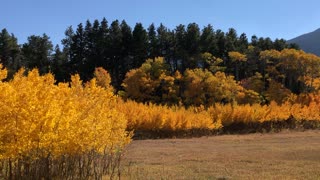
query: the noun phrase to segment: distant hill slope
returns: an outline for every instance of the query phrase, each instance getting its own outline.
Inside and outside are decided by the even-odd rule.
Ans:
[[[287,41],[289,43],[294,43],[298,44],[300,48],[306,52],[315,54],[319,56],[320,56],[320,28],[312,32],[305,34],[302,35]]]

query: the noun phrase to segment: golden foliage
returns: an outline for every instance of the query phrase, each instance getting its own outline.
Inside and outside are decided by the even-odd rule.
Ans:
[[[227,103],[235,103],[238,99],[240,103],[242,98],[248,98],[248,95],[254,95],[247,91],[234,80],[233,76],[228,76],[222,72],[218,72],[214,74],[207,70],[197,69],[189,70],[189,69],[185,71],[184,80],[185,87],[184,96],[184,103],[187,105],[192,105],[199,106],[201,105],[210,106],[216,103],[222,102]]]
[[[139,103],[132,101],[128,101],[124,103],[119,102],[117,109],[121,110],[125,114],[128,121],[128,130],[147,131],[157,131],[161,130],[172,131],[186,130],[197,129],[209,129],[209,130],[221,128],[221,123],[218,121],[213,121],[209,113],[202,108],[192,108],[186,109],[183,107],[173,106],[175,107],[162,106],[151,104],[145,104]]]
[[[180,73],[177,72],[174,76],[170,76],[167,65],[164,62],[163,58],[159,57],[154,59],[148,59],[140,68],[131,70],[127,73],[122,85],[125,91],[124,97],[133,99],[139,102],[147,102],[145,101],[156,103],[161,103],[159,102],[164,101],[170,104],[177,104],[180,100],[178,96],[179,87],[175,84],[175,80],[179,81]]]
[[[53,74],[48,74],[40,76],[38,70],[34,69],[25,76],[25,70],[21,69],[10,82],[0,82],[0,155],[0,160],[3,164],[8,163],[10,167],[14,163],[22,161],[30,165],[32,163],[40,159],[46,159],[58,163],[64,163],[58,160],[64,157],[83,157],[85,160],[85,155],[94,152],[99,156],[105,156],[117,152],[130,142],[130,137],[126,131],[127,120],[123,114],[116,110],[114,106],[116,99],[112,92],[98,86],[95,79],[91,80],[84,87],[81,81],[79,75],[72,76],[70,85],[66,83],[60,83],[56,86]],[[19,165],[15,164],[14,168],[20,168],[25,169],[25,165]],[[5,74],[5,70],[1,70],[0,75]],[[41,168],[39,164],[35,167]]]
[[[219,70],[217,64],[210,64],[216,66],[214,71],[217,71],[214,74],[210,71],[206,69],[188,69],[184,72],[183,76],[177,71],[171,76],[164,62],[163,58],[157,58],[153,60],[150,59],[145,62],[140,68],[129,71],[126,75],[123,85],[125,92],[120,92],[121,96],[127,98],[140,102],[150,102],[158,104],[177,105],[181,103],[187,106],[200,106],[202,105],[208,107],[218,102],[229,103],[234,103],[237,101],[240,103],[259,103],[261,98],[260,98],[258,93],[243,88],[239,83],[235,81],[233,76],[229,76]],[[202,56],[210,56],[210,54],[208,53]],[[215,57],[207,57],[210,59]]]
[[[248,78],[241,81],[241,84],[244,88],[255,91],[256,92],[261,94],[265,89],[265,82],[263,81],[263,77],[260,73],[256,72],[255,75],[252,76]]]
[[[233,52],[228,52],[228,55],[231,60],[234,61],[244,62],[248,60],[247,59],[246,55],[240,53],[235,51],[231,51]]]
[[[203,106],[186,108],[179,106],[167,107],[169,106],[160,106],[152,104],[144,104],[131,101],[124,102],[120,101],[117,104],[117,109],[121,110],[126,116],[128,120],[128,130],[147,131],[159,131],[163,130],[171,132],[183,130],[202,129],[217,130],[230,125],[239,123],[248,124],[260,124],[266,122],[270,122],[285,121],[292,118],[298,121],[307,120],[320,121],[320,95],[309,95],[308,102],[310,103],[303,105],[298,102],[298,98],[279,104],[272,100],[269,105],[251,104],[245,104],[241,105],[235,104],[225,104],[217,103],[205,109]],[[302,101],[302,96],[299,100]]]
[[[99,68],[96,68],[94,72],[94,76],[96,80],[97,85],[101,87],[105,88],[109,91],[113,91],[113,87],[109,84],[111,84],[111,79],[110,75],[106,70],[101,67],[97,67]]]
[[[264,93],[268,101],[275,101],[279,104],[280,104],[286,101],[291,94],[291,91],[283,86],[283,85],[271,79],[269,82],[269,86],[267,90]]]
[[[237,105],[225,104],[227,105],[217,104],[209,108],[208,111],[211,115],[214,121],[220,121],[223,126],[228,126],[232,124],[242,123],[246,124],[255,123],[262,123],[268,121],[285,121],[291,116],[295,117],[297,113],[290,103],[286,103],[279,105],[273,101],[269,105],[251,104],[253,105],[248,104],[242,105]]]
[[[320,69],[320,57],[313,54],[306,53],[301,50],[289,49],[285,49],[281,51],[272,50],[268,50],[260,52],[260,60],[265,64],[269,64],[268,68],[266,68],[267,73],[269,77],[273,78],[274,81],[280,82],[284,85],[291,89],[295,89],[295,90],[299,89],[299,92],[310,92],[318,89],[318,78],[320,78],[319,67]],[[305,86],[301,86],[302,83]]]
[[[259,54],[261,60],[267,60],[267,61],[271,59],[276,59],[280,58],[280,52],[276,50],[272,49],[273,50],[268,50],[262,51],[260,52],[260,56]]]
[[[220,58],[218,58],[212,55],[211,53],[205,52],[204,54],[203,52],[200,56],[204,64],[204,67],[209,69],[212,73],[215,73],[219,71],[223,71],[227,68],[221,65],[223,62],[224,61]]]

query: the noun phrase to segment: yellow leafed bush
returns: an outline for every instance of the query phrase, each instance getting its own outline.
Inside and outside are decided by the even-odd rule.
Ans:
[[[128,101],[124,103],[118,103],[118,109],[125,114],[128,120],[128,129],[131,130],[154,131],[160,130],[175,131],[183,130],[200,129],[209,129],[209,130],[221,128],[221,123],[218,121],[213,121],[209,113],[203,109],[197,108],[192,108],[186,109],[182,107],[173,106],[175,107],[160,106],[152,104],[145,104],[139,103],[132,101]]]
[[[280,105],[273,101],[268,105],[261,105],[257,104],[249,105],[250,104],[242,105],[234,105],[228,104],[224,105],[220,104],[216,104],[208,109],[213,121],[221,121],[223,126],[228,126],[233,124],[242,123],[246,124],[255,123],[262,123],[270,121],[285,121],[291,118],[297,121],[305,121],[303,120],[312,121],[320,121],[320,105],[316,99],[307,105],[304,105],[297,103],[292,104],[288,102],[283,103]]]
[[[101,87],[97,86],[95,78],[84,85],[78,75],[73,76],[71,84],[63,83],[56,85],[52,74],[47,74],[41,77],[37,70],[32,70],[25,75],[25,70],[21,69],[10,82],[0,82],[0,159],[2,166],[0,169],[4,177],[16,179],[24,178],[29,179],[39,179],[49,177],[54,177],[63,179],[72,177],[81,179],[92,177],[97,177],[109,172],[108,165],[112,166],[124,146],[130,142],[130,137],[125,130],[127,123],[126,117],[114,108],[116,97],[109,91]],[[6,73],[5,70],[0,70],[0,75],[3,80]]]
[[[218,103],[206,109],[201,106],[196,108],[194,107],[185,108],[180,106],[175,106],[171,107],[152,104],[144,104],[131,101],[124,102],[120,100],[117,104],[117,109],[125,114],[128,121],[127,127],[129,130],[142,131],[164,131],[171,132],[186,131],[196,129],[201,129],[216,130],[233,125],[239,124],[252,125],[253,128],[268,122],[270,126],[274,122],[283,122],[292,118],[299,122],[306,120],[316,121],[320,121],[320,106],[316,97],[318,96],[313,96],[311,103],[307,105],[302,105],[298,103],[291,103],[287,102],[279,104],[273,101],[268,105],[252,104],[236,105],[238,104],[225,104],[225,105]]]

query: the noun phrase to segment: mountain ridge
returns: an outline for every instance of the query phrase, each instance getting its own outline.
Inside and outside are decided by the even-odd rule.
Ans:
[[[311,32],[303,34],[287,41],[289,43],[293,43],[298,44],[301,49],[308,53],[312,53],[317,55],[320,56],[320,28],[317,29]]]

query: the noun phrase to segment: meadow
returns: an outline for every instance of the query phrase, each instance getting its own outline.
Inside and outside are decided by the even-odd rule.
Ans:
[[[225,135],[196,138],[176,139],[142,140],[135,140],[129,145],[123,158],[121,179],[289,179],[320,179],[320,130],[303,131],[283,131],[279,133],[259,133],[243,135]]]

